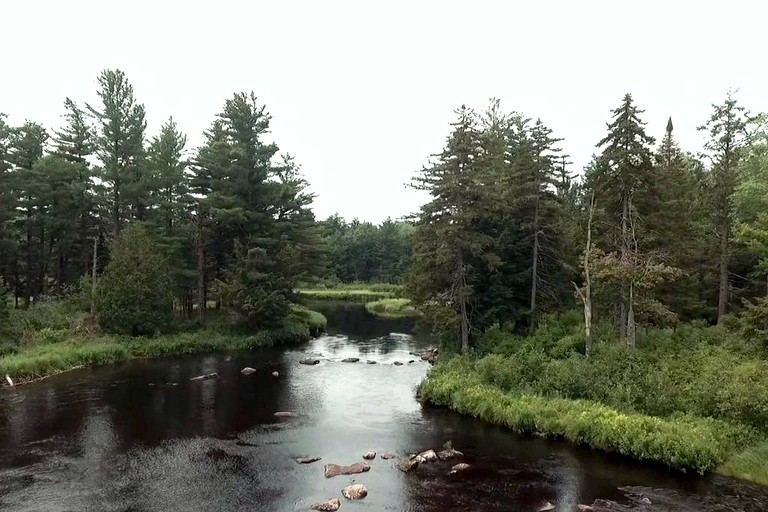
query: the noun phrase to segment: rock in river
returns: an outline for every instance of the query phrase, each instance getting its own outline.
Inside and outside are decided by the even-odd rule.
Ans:
[[[363,454],[363,458],[367,460],[370,460],[375,459],[376,455],[376,452],[374,451],[368,451]]]
[[[189,380],[195,381],[202,380],[206,380],[218,378],[218,374],[215,372],[207,374],[206,374],[194,377]]]
[[[360,359],[355,357],[349,357],[351,358],[346,358],[341,361],[343,363],[355,363],[360,361]]]
[[[279,377],[279,372],[275,371],[273,371],[271,375],[276,378]]]
[[[415,470],[418,466],[422,459],[418,456],[414,456],[406,459],[401,460],[397,465],[398,469],[406,473]]]
[[[446,449],[441,451],[436,454],[439,459],[443,461],[451,459],[456,457],[463,456],[462,452],[449,448],[451,449]]]
[[[454,474],[460,471],[467,470],[470,466],[470,465],[466,463],[461,463],[454,465],[449,473],[450,474]]]
[[[324,474],[326,478],[329,478],[341,475],[346,475],[362,473],[370,470],[371,466],[365,462],[360,462],[345,466],[334,464],[328,464],[324,466]]]
[[[401,366],[404,364],[400,361],[396,361],[392,364],[399,366]]]
[[[369,364],[377,364],[377,362],[373,360],[367,360],[366,363]]]
[[[323,512],[334,512],[340,509],[341,503],[337,497],[326,502],[313,504],[311,507],[311,509]]]
[[[275,412],[274,415],[275,417],[286,418],[291,418],[295,417],[295,414],[291,412],[283,411],[278,411],[280,412]]]
[[[256,372],[257,370],[253,368],[249,367],[246,367],[241,370],[241,374],[246,375],[250,375]]]
[[[544,502],[537,510],[539,511],[537,512],[550,512],[556,510],[556,508],[552,503],[548,502]]]
[[[385,460],[397,458],[397,455],[392,453],[386,452],[388,453],[384,453],[380,454],[380,458]]]
[[[418,456],[419,457],[425,462],[431,462],[437,460],[437,455],[435,451],[431,449],[420,453]]]
[[[354,484],[344,487],[342,490],[342,495],[346,498],[352,500],[356,500],[365,498],[367,496],[368,492],[367,488],[361,484]]]
[[[299,363],[305,365],[316,365],[320,363],[320,359],[308,358],[306,359],[300,360]]]
[[[319,457],[313,457],[307,456],[309,457],[299,457],[293,460],[298,463],[301,464],[308,464],[316,462],[322,459]]]

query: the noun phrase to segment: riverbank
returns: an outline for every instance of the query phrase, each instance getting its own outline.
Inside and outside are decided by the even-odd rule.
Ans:
[[[409,317],[413,318],[421,316],[420,312],[411,305],[410,299],[400,298],[389,298],[365,303],[365,307],[368,312],[376,316],[384,318],[404,318]]]
[[[520,433],[541,435],[591,447],[605,452],[622,454],[639,460],[659,462],[676,469],[701,473],[714,470],[755,440],[756,434],[752,429],[720,420],[690,416],[663,418],[635,413],[627,413],[590,401],[546,397],[534,394],[506,392],[495,386],[484,383],[473,361],[468,358],[456,357],[432,370],[419,389],[420,396],[428,402],[499,425]]]
[[[301,288],[295,291],[300,296],[316,300],[330,300],[345,301],[368,302],[386,299],[399,298],[402,294],[402,286],[391,284],[379,284],[352,283],[314,288]]]
[[[518,336],[495,328],[488,331],[474,344],[473,355],[442,361],[421,386],[422,396],[428,401],[519,431],[553,437],[642,460],[656,461],[678,469],[700,472],[712,471],[768,485],[768,365],[762,344],[726,327],[682,325],[675,329],[644,329],[640,345],[632,349],[620,343],[607,325],[602,327],[590,358],[583,355],[583,331],[577,314],[547,318],[533,336]]]
[[[307,341],[324,330],[326,326],[326,319],[321,313],[297,308],[285,321],[283,326],[258,332],[254,334],[245,334],[229,329],[214,327],[147,338],[110,335],[86,335],[73,333],[51,343],[40,342],[21,348],[15,353],[0,357],[0,376],[9,375],[16,385],[79,368],[117,363],[136,358],[149,358],[188,354],[205,353],[228,350],[239,350],[286,345]],[[7,384],[3,378],[3,385]]]

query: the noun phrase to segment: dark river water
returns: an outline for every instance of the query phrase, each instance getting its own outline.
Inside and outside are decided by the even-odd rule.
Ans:
[[[290,351],[268,350],[155,360],[136,360],[123,365],[66,373],[35,384],[0,390],[0,511],[307,511],[311,504],[339,496],[344,511],[535,511],[547,500],[561,512],[598,499],[613,500],[632,510],[640,495],[648,496],[653,504],[641,510],[740,511],[768,511],[768,489],[716,476],[701,479],[554,442],[520,436],[444,410],[420,405],[413,391],[430,367],[408,353],[429,345],[429,341],[413,334],[410,322],[372,319],[360,305],[325,305],[330,334]],[[323,463],[354,464],[368,450],[406,454],[439,447],[449,439],[471,466],[455,476],[446,474],[455,461],[430,463],[407,475],[395,469],[393,460],[374,459],[370,473],[325,479]],[[368,486],[369,497],[356,503],[342,499],[339,491],[353,480]],[[322,461],[301,466],[292,459],[301,456],[322,456]],[[312,354],[322,360],[318,366],[303,366],[297,361]],[[192,376],[218,371],[218,380],[190,381]],[[347,357],[375,360],[378,364],[340,363]],[[276,411],[293,411],[294,419],[275,418]],[[248,377],[239,372],[246,365],[258,370]]]

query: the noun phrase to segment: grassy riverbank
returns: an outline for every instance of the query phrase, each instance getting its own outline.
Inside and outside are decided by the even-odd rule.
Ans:
[[[70,330],[43,328],[35,341],[28,341],[0,358],[0,376],[9,375],[17,383],[37,379],[81,367],[110,364],[134,358],[157,357],[265,347],[303,342],[325,329],[326,319],[321,313],[297,308],[285,321],[282,327],[269,329],[253,334],[246,334],[223,325],[216,325],[202,329],[158,336],[150,338],[92,334],[86,334],[77,329]]]
[[[417,317],[421,314],[411,304],[410,299],[400,298],[388,298],[366,303],[365,308],[371,313],[377,316],[385,318]]]
[[[383,299],[398,298],[402,293],[402,286],[391,284],[376,284],[352,283],[350,284],[340,284],[331,286],[314,288],[303,288],[296,290],[298,295],[317,300],[335,300],[364,302],[377,301]]]
[[[428,401],[508,427],[516,431],[544,435],[643,460],[660,462],[674,468],[699,472],[714,471],[768,485],[768,366],[762,345],[745,339],[740,333],[720,327],[681,326],[676,331],[660,329],[644,331],[641,345],[632,350],[616,342],[609,328],[599,332],[595,354],[588,358],[579,352],[583,344],[577,315],[567,315],[546,321],[532,337],[515,336],[497,329],[489,332],[478,341],[473,355],[442,360],[421,386],[421,395]]]

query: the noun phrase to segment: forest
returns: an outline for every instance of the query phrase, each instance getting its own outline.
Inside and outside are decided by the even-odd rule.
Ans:
[[[764,460],[768,420],[768,129],[765,115],[752,113],[731,93],[701,116],[699,129],[707,139],[702,148],[680,148],[671,118],[665,127],[647,127],[633,97],[627,93],[606,116],[606,130],[586,168],[574,169],[561,138],[539,118],[504,110],[495,98],[479,113],[464,105],[456,111],[444,148],[415,173],[411,185],[430,197],[417,213],[378,224],[335,216],[319,221],[312,210],[313,196],[296,160],[270,140],[270,114],[253,93],[235,93],[212,120],[200,147],[190,148],[183,130],[170,117],[155,134],[148,134],[145,109],[123,71],[106,69],[97,77],[97,102],[64,101],[62,127],[50,128],[30,120],[13,127],[0,114],[0,373],[19,380],[34,379],[83,364],[99,364],[137,357],[263,346],[304,340],[324,329],[326,319],[304,307],[300,289],[337,290],[329,297],[374,295],[376,285],[389,300],[368,309],[386,315],[415,312],[441,344],[440,361],[418,390],[426,400],[524,432],[535,432],[687,470],[716,470],[768,483]]]

